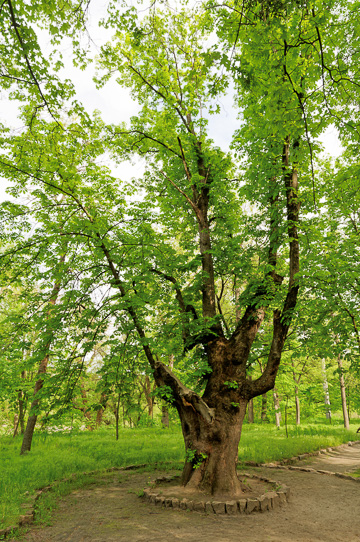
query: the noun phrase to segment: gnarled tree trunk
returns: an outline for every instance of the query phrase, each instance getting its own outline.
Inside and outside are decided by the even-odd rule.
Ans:
[[[176,278],[156,268],[150,270],[163,280],[171,282],[182,316],[182,332],[185,349],[189,350],[198,344],[202,344],[211,371],[207,376],[207,383],[202,396],[187,388],[172,371],[170,367],[159,361],[146,339],[146,333],[134,306],[128,304],[127,309],[143,346],[143,351],[152,369],[157,386],[170,388],[172,393],[171,402],[178,412],[181,422],[186,451],[186,459],[182,476],[182,483],[187,486],[204,490],[210,494],[236,496],[242,493],[236,470],[239,440],[247,405],[250,400],[271,390],[274,386],[282,352],[296,304],[299,287],[296,276],[299,272],[299,251],[297,225],[299,219],[298,178],[296,169],[291,167],[289,162],[290,138],[285,138],[283,149],[283,180],[285,185],[289,252],[289,278],[282,305],[272,311],[273,333],[266,364],[260,377],[252,381],[247,380],[247,365],[253,342],[264,319],[269,297],[274,297],[277,289],[281,287],[283,278],[276,273],[277,253],[282,233],[279,223],[280,216],[277,205],[281,188],[271,179],[269,188],[270,224],[269,232],[268,271],[261,285],[250,288],[248,299],[241,318],[239,312],[234,332],[227,338],[222,327],[222,316],[216,302],[220,303],[220,296],[216,296],[210,225],[208,219],[209,195],[211,183],[211,171],[205,165],[200,142],[194,144],[194,154],[197,158],[197,170],[198,180],[194,184],[186,160],[180,137],[178,137],[181,158],[192,193],[192,197],[185,193],[162,171],[167,181],[183,195],[197,219],[200,258],[201,256],[202,330],[197,336],[191,336],[186,322],[189,314],[198,319],[195,308],[186,304]],[[127,297],[126,287],[106,245],[99,242],[121,297]],[[186,118],[188,128],[194,135],[190,113]]]

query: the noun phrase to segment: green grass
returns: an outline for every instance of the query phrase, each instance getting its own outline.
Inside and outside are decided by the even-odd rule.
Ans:
[[[175,427],[169,430],[163,430],[158,428],[136,429],[125,429],[120,432],[119,442],[114,440],[113,432],[106,430],[99,430],[95,432],[43,434],[39,434],[34,437],[32,451],[24,456],[18,456],[22,438],[0,437],[0,528],[13,524],[21,513],[21,504],[27,501],[26,492],[33,493],[36,489],[72,474],[132,464],[148,464],[172,462],[181,462],[184,457],[184,447],[180,429]],[[349,440],[356,440],[356,425],[349,433],[340,426],[333,426],[317,424],[289,428],[289,438],[286,438],[285,429],[276,430],[272,425],[244,425],[240,446],[239,456],[241,460],[261,462],[283,459],[325,447],[338,445]],[[85,478],[80,476],[79,483],[85,485]]]

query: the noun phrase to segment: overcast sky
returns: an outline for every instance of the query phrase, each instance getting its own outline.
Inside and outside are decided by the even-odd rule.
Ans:
[[[63,75],[72,80],[77,92],[77,99],[84,104],[90,114],[96,109],[100,111],[103,119],[107,123],[126,122],[138,112],[138,106],[131,98],[128,90],[120,87],[114,79],[101,89],[97,89],[93,80],[95,72],[95,63],[90,64],[84,72],[72,66],[71,55],[71,45],[65,42],[62,47],[66,64]],[[224,150],[227,150],[233,133],[239,126],[236,109],[232,105],[233,100],[230,92],[220,100],[221,110],[220,114],[211,116],[209,120],[209,134],[216,144]],[[90,5],[92,9],[88,28],[93,42],[93,51],[95,55],[99,51],[101,45],[110,39],[112,31],[107,31],[103,28],[99,28],[97,24],[102,15],[103,4],[102,0],[93,0]],[[0,94],[0,120],[10,126],[21,129],[21,121],[17,118],[18,106],[15,102],[10,102],[4,94]],[[341,150],[335,129],[329,129],[322,139],[325,145],[326,152],[334,156],[338,156]],[[141,174],[144,165],[140,162],[136,165],[125,164],[116,170],[116,174],[123,178],[130,178]],[[40,35],[40,45],[46,56],[50,51],[50,44],[46,35],[43,31]],[[0,178],[0,200],[7,199],[5,192],[7,184],[5,180]]]

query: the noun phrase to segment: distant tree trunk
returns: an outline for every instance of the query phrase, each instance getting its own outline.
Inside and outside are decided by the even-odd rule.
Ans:
[[[95,424],[96,428],[100,427],[103,418],[103,414],[106,408],[107,400],[107,395],[104,391],[101,395],[100,399],[100,403],[101,407],[97,412]]]
[[[118,396],[115,411],[116,430],[116,439],[118,442],[119,436],[119,417],[120,401],[121,395],[119,392]]]
[[[254,408],[253,399],[251,399],[248,403],[248,409],[247,407],[248,417],[248,423],[250,424],[254,423]]]
[[[261,397],[261,420],[262,422],[266,422],[267,420],[267,393],[264,393]]]
[[[19,417],[17,413],[15,413],[14,416],[14,425],[13,438],[17,436],[18,432],[19,421]]]
[[[154,400],[152,393],[151,387],[151,383],[150,379],[148,375],[146,375],[145,378],[143,385],[144,392],[148,410],[148,413],[149,417],[153,418]],[[156,386],[155,384],[154,387]]]
[[[39,377],[35,384],[33,396],[33,400],[31,404],[29,417],[28,418],[26,428],[24,434],[20,453],[21,455],[31,450],[31,445],[35,427],[37,420],[38,415],[37,410],[39,406],[39,400],[37,396],[40,390],[42,389],[44,380],[43,381],[43,376],[46,372],[47,367],[49,359],[49,355],[46,355],[41,362],[38,371],[38,375]],[[46,347],[50,348],[50,342]]]
[[[45,373],[46,373],[49,360],[49,354],[47,353],[40,362],[37,374],[38,379],[37,380],[34,387],[33,398],[30,409],[26,427],[23,438],[20,455],[30,451],[35,427],[37,420],[37,411],[40,405],[38,395],[43,386]],[[60,282],[55,282],[53,290],[49,302],[51,306],[55,306],[60,289]],[[50,331],[50,338],[45,342],[44,351],[48,352],[50,348],[53,337]],[[65,261],[65,253],[60,259],[60,267]],[[50,316],[50,309],[49,307],[48,315]]]
[[[300,402],[298,392],[298,388],[299,387],[295,386],[295,398],[296,416],[296,425],[300,425]]]
[[[328,388],[328,382],[327,378],[326,371],[325,359],[323,357],[321,361],[322,367],[323,382],[324,398],[325,407],[326,419],[327,419],[331,422],[331,406],[329,393]]]
[[[276,426],[279,430],[280,427],[281,419],[281,414],[279,398],[279,397],[276,386],[275,388],[274,386],[273,392],[274,408],[275,412],[275,416]]]
[[[25,395],[23,391],[19,389],[18,396],[18,412],[19,413],[15,414],[14,421],[14,430],[13,437],[17,436],[19,427],[20,425],[20,432],[23,436],[25,429]],[[25,378],[25,371],[23,371],[22,374],[22,378]]]
[[[340,352],[337,359],[338,364],[339,374],[339,378],[341,394],[342,406],[344,423],[344,427],[348,430],[350,429],[349,419],[348,415],[346,397],[346,390],[343,372],[343,365],[341,357],[341,356]]]
[[[295,385],[294,391],[295,397],[296,417],[296,425],[300,425],[300,407],[299,392],[299,388],[298,388],[302,374],[302,372],[297,376],[296,376],[294,363],[292,360],[293,374],[293,378]],[[303,368],[304,370],[305,365],[305,363]]]
[[[162,413],[161,422],[164,427],[168,428],[169,426],[169,416],[168,407],[166,403],[162,405]],[[172,353],[169,357],[169,366],[172,370],[174,363],[174,356]]]
[[[166,405],[163,405],[162,408],[162,413],[161,422],[164,427],[168,428],[169,426],[169,414],[168,409]]]

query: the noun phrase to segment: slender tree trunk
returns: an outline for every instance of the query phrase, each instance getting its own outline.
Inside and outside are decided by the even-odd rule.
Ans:
[[[167,428],[169,427],[169,416],[168,407],[166,403],[165,402],[162,406],[162,413],[161,422],[164,427]],[[169,357],[169,366],[172,370],[174,363],[174,356],[172,353]]]
[[[346,390],[343,372],[343,365],[341,357],[341,356],[340,352],[337,359],[338,364],[339,374],[339,378],[341,394],[342,408],[343,412],[344,426],[347,430],[350,429],[349,419],[348,415],[346,397]]]
[[[326,419],[331,422],[331,408],[329,392],[328,387],[328,382],[327,378],[326,371],[325,359],[323,357],[321,361],[322,369],[323,382],[324,398],[325,407]]]
[[[30,409],[26,427],[24,433],[20,454],[23,454],[30,451],[35,427],[37,421],[38,411],[40,403],[38,395],[43,386],[45,373],[46,373],[49,360],[49,355],[47,352],[40,363],[37,374],[38,379],[37,380],[34,387],[33,400]],[[56,281],[49,302],[50,307],[47,315],[50,316],[51,306],[55,306],[60,289],[60,283]],[[50,336],[46,342],[44,350],[48,352],[50,348],[53,337],[51,331]],[[60,259],[59,265],[61,266],[65,261],[65,253]]]
[[[298,377],[296,376],[294,363],[292,360],[293,374],[293,379],[295,384],[294,393],[295,397],[296,417],[296,425],[300,425],[300,409],[299,390],[298,386],[302,375],[301,371]]]
[[[116,439],[118,442],[119,436],[119,418],[120,400],[121,396],[119,392],[115,411],[116,431]]]
[[[261,395],[261,420],[262,422],[266,422],[267,420],[267,393]]]
[[[16,437],[18,433],[19,421],[19,416],[16,412],[14,415],[14,420],[13,425],[14,423],[13,438],[15,438]]]
[[[23,435],[25,431],[25,406],[24,393],[20,391],[21,395],[19,398],[19,417],[20,433]]]
[[[279,397],[276,386],[275,388],[274,386],[273,392],[274,408],[275,412],[275,416],[276,426],[279,430],[280,427],[281,421],[281,414],[279,398]]]
[[[149,417],[153,418],[153,413],[154,401],[151,390],[151,383],[150,379],[148,375],[146,375],[143,387],[148,410],[148,413]]]
[[[169,428],[169,414],[167,405],[162,405],[162,413],[161,422],[164,428]]]
[[[252,399],[250,400],[249,400],[247,409],[248,415],[248,423],[250,424],[254,423],[254,406],[253,399]]]
[[[101,407],[97,412],[95,424],[96,428],[100,427],[101,424],[103,419],[103,415],[106,408],[107,400],[107,395],[104,391],[101,395],[100,400]]]
[[[44,380],[43,381],[43,376],[46,372],[47,367],[49,359],[49,355],[46,355],[41,362],[38,371],[38,375],[39,377],[35,384],[32,404],[31,402],[30,413],[27,422],[24,434],[20,453],[21,455],[31,450],[32,439],[37,420],[38,415],[37,410],[39,407],[40,402],[38,398],[38,392],[42,389]],[[50,344],[46,345],[49,349]]]
[[[300,403],[298,391],[298,387],[296,385],[295,388],[295,398],[296,416],[296,425],[300,425]]]

